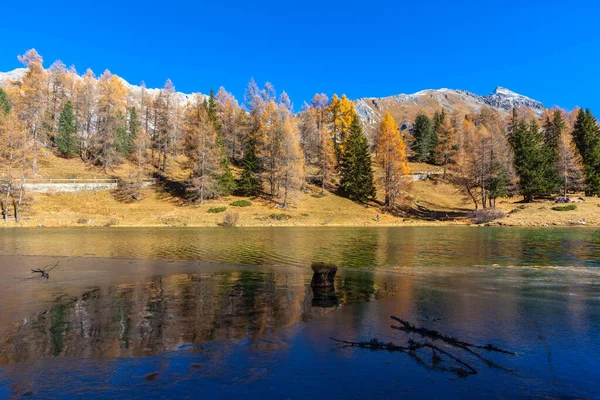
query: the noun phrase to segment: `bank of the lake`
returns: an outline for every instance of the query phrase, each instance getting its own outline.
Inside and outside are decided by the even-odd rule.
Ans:
[[[435,184],[431,182],[420,182],[411,189],[411,197],[403,200],[402,211],[395,214],[388,212],[375,203],[360,204],[328,192],[323,195],[313,192],[298,194],[289,207],[282,209],[276,203],[264,198],[253,198],[229,197],[209,201],[204,204],[187,204],[158,190],[146,189],[142,201],[130,203],[119,202],[110,191],[68,193],[37,193],[31,196],[23,210],[21,222],[0,223],[0,227],[64,227],[85,226],[89,227],[114,226],[145,227],[214,227],[222,225],[226,218],[234,218],[236,226],[246,227],[279,226],[450,226],[474,224],[471,218],[472,208],[449,185]],[[497,207],[505,216],[489,223],[493,225],[515,226],[600,226],[600,198],[584,197],[582,202],[574,204],[575,209],[562,210],[550,200],[542,200],[523,205],[520,198],[503,199],[498,202]]]

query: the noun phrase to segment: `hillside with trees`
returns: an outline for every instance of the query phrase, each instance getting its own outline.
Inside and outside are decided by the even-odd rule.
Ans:
[[[278,93],[269,82],[261,87],[251,79],[243,100],[238,100],[223,87],[206,95],[178,93],[169,79],[160,90],[131,85],[108,70],[97,76],[89,69],[82,76],[59,61],[44,69],[42,57],[33,49],[18,57],[24,68],[19,74],[10,74],[0,84],[0,200],[2,217],[6,222],[23,220],[27,213],[38,217],[61,201],[65,211],[87,195],[56,193],[42,196],[26,191],[27,183],[40,178],[115,177],[120,187],[111,194],[113,200],[124,204],[122,210],[144,209],[144,198],[152,198],[168,207],[209,207],[240,197],[260,204],[269,223],[284,221],[310,203],[313,214],[332,206],[333,213],[353,212],[360,220],[344,219],[341,224],[369,222],[403,223],[420,220],[469,222],[470,210],[492,210],[515,211],[517,196],[526,203],[582,192],[587,196],[600,195],[600,127],[590,110],[545,109],[540,103],[504,89],[480,98],[466,92],[451,91],[442,98],[428,90],[407,102],[397,98],[378,103],[372,99],[367,112],[364,98],[353,102],[345,96],[317,94],[296,113],[286,92]],[[444,193],[450,200],[432,204],[433,192]],[[150,177],[158,183],[153,191],[142,184]]]

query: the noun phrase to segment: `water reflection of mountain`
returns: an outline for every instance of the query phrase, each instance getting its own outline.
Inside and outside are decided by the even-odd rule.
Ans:
[[[0,348],[0,364],[22,361],[31,358],[55,356],[90,357],[125,357],[146,356],[164,352],[185,344],[198,344],[216,340],[249,338],[252,342],[266,334],[301,321],[312,320],[334,310],[337,304],[352,304],[395,293],[395,286],[383,281],[377,283],[371,272],[345,271],[337,277],[335,293],[314,293],[310,285],[310,276],[303,272],[263,272],[251,270],[231,272],[179,274],[152,277],[137,283],[103,287],[95,287],[76,297],[58,297],[51,308],[33,315],[12,331]]]

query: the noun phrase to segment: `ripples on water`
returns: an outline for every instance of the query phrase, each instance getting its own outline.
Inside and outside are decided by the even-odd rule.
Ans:
[[[0,230],[0,317],[0,399],[30,393],[41,398],[72,397],[130,398],[143,396],[184,397],[201,392],[208,397],[238,398],[250,395],[280,398],[327,396],[331,398],[398,396],[464,398],[466,393],[480,397],[599,397],[596,373],[600,350],[600,287],[597,268],[600,257],[600,235],[593,229],[369,228],[119,229],[30,229]],[[517,352],[517,357],[493,360],[507,369],[484,367],[467,380],[455,380],[397,355],[354,349],[338,349],[327,339],[332,336],[353,340],[368,340],[373,337],[405,344],[407,339],[388,327],[390,314],[475,342],[490,342]],[[352,267],[339,272],[334,291],[313,291],[309,284],[311,275],[309,265],[317,260]],[[48,280],[19,280],[32,268],[57,262],[61,263]],[[382,269],[410,266],[399,274],[381,273]],[[147,373],[159,373],[155,382],[143,378]],[[526,267],[489,267],[494,264]],[[474,364],[482,361],[467,355]]]
[[[343,228],[328,227],[316,228],[294,227],[290,228],[247,228],[231,229],[209,228],[157,228],[153,229],[119,228],[104,229],[100,228],[18,229],[0,231],[0,248],[3,254],[82,256],[195,260],[243,264],[305,266],[317,261],[330,262],[352,267],[442,266],[491,265],[563,265],[600,266],[600,231],[589,228],[483,228],[461,227]]]

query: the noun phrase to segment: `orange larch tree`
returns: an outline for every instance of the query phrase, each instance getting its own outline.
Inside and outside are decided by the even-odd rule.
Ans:
[[[379,133],[377,143],[377,152],[376,159],[381,169],[381,180],[385,189],[385,206],[392,208],[401,190],[403,177],[410,172],[407,162],[406,145],[399,128],[392,116],[387,112],[379,125]]]

